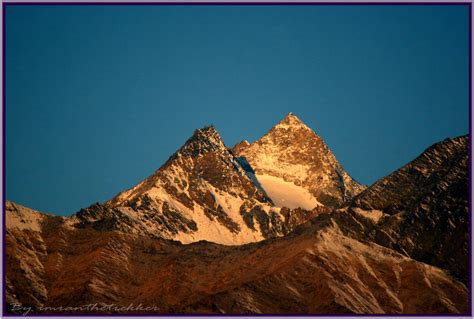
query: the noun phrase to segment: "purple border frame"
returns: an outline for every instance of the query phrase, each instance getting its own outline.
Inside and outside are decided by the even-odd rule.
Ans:
[[[461,314],[330,314],[319,313],[315,314],[236,314],[147,314],[137,313],[115,314],[92,313],[82,314],[32,314],[27,317],[130,317],[134,316],[149,317],[183,316],[196,317],[317,317],[438,317],[473,317],[472,305],[472,214],[472,98],[472,2],[455,1],[451,2],[296,2],[194,2],[92,2],[94,0],[86,0],[91,2],[2,2],[2,220],[3,224],[2,233],[2,244],[3,248],[2,263],[2,316],[9,317],[23,317],[7,312],[6,294],[6,274],[5,267],[6,245],[6,163],[6,81],[6,55],[6,21],[6,6],[37,5],[41,6],[62,5],[114,6],[121,5],[178,6],[188,5],[201,6],[221,6],[228,5],[253,6],[257,5],[266,6],[287,6],[344,5],[352,5],[356,6],[365,5],[394,5],[407,6],[413,5],[422,6],[455,6],[462,5],[467,6],[469,23],[468,40],[468,62],[469,68],[468,73],[469,135],[468,157],[469,203],[468,228],[470,246],[469,253],[469,277],[468,287],[469,303],[467,313]]]
[[[81,5],[95,5],[99,6],[118,5],[149,5],[151,6],[156,5],[160,6],[161,5],[182,6],[186,5],[205,6],[222,6],[231,5],[252,6],[256,5],[269,6],[278,6],[301,5],[311,6],[320,5],[340,5],[344,6],[351,5],[378,5],[376,6],[385,5],[393,6],[396,5],[413,5],[418,6],[425,5],[444,6],[462,5],[471,6],[471,2],[464,1],[442,2],[395,2],[369,2],[371,1],[351,2],[347,1],[343,2],[332,2],[328,1],[324,2],[311,2],[297,1],[293,2],[289,1],[273,2],[262,2],[264,1],[246,2],[231,1],[229,2],[194,2],[190,1],[178,2],[167,1],[161,2],[132,1],[128,0],[123,2],[104,2],[89,0],[82,2],[78,1],[64,2],[3,2],[2,5],[5,9],[5,6],[30,5]]]

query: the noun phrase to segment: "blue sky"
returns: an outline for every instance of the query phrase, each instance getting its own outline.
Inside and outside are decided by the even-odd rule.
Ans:
[[[468,6],[323,6],[6,6],[6,199],[43,211],[67,215],[96,202],[101,202],[134,185],[157,169],[180,147],[196,128],[214,123],[228,147],[243,139],[255,141],[291,111],[322,136],[343,166],[356,180],[369,185],[413,159],[434,142],[468,133]]]

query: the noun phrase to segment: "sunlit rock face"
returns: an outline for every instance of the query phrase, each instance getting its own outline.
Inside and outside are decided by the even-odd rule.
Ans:
[[[234,152],[248,161],[255,172],[257,178],[273,200],[279,202],[291,201],[291,208],[299,205],[292,200],[296,196],[306,209],[321,205],[332,207],[338,207],[366,188],[348,175],[343,169],[332,152],[320,137],[311,129],[304,124],[296,115],[290,113],[259,140],[249,145],[242,142],[234,147]],[[285,191],[277,192],[283,188]]]

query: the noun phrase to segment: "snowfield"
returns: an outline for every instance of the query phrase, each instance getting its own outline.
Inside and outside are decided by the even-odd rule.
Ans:
[[[300,207],[304,209],[310,210],[317,206],[322,206],[310,193],[308,190],[293,183],[285,181],[281,178],[268,175],[256,175],[257,179],[276,206],[281,207],[296,208]]]

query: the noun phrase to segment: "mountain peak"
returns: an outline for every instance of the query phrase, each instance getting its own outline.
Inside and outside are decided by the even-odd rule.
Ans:
[[[238,154],[240,153],[251,145],[247,140],[243,140],[235,145],[232,149],[232,150],[234,154]]]
[[[210,125],[199,129],[196,129],[193,134],[186,142],[178,152],[184,155],[193,157],[204,154],[210,152],[214,152],[220,150],[225,150],[226,147],[220,135],[217,130],[214,126]]]
[[[289,112],[286,116],[285,119],[290,118],[295,118],[299,120],[299,119],[293,112]]]
[[[304,122],[293,113],[289,112],[284,119],[283,119],[274,127],[277,128],[285,129],[296,128],[300,128],[309,129]]]
[[[194,137],[198,139],[205,139],[209,140],[222,141],[222,140],[217,130],[213,125],[209,125],[202,128],[198,129],[195,130],[193,136]]]
[[[364,187],[352,179],[343,169],[331,151],[321,138],[310,128],[303,123],[297,116],[290,112],[287,116],[260,139],[249,146],[234,148],[237,155],[245,157],[255,172],[256,177],[272,200],[276,203],[284,201],[288,204],[288,194],[292,193],[290,197],[300,196],[307,199],[308,206],[320,204],[331,207],[337,207],[361,191]],[[288,186],[284,192],[284,185]],[[275,190],[272,195],[271,190]]]

